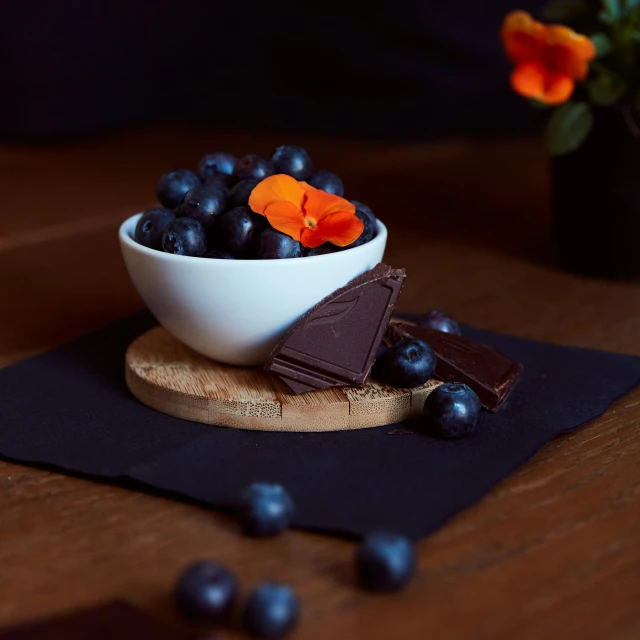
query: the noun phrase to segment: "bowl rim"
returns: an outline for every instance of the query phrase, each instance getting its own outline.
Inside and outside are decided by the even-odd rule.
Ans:
[[[257,264],[284,265],[293,260],[300,260],[300,258],[289,258],[268,260],[260,259],[253,259],[231,260],[216,258],[203,259],[202,257],[175,255],[147,247],[136,242],[133,238],[133,233],[137,222],[144,212],[139,212],[129,217],[121,223],[118,233],[121,245],[126,246],[133,251],[159,259],[183,261],[197,261],[203,264],[216,264],[223,263],[232,269],[236,265],[253,265]],[[346,252],[360,252],[370,251],[382,245],[383,251],[387,240],[388,232],[386,226],[380,220],[376,218],[377,234],[370,242],[347,250],[324,255],[304,257],[305,264],[316,262],[320,260],[333,260],[338,261],[345,256]],[[354,257],[354,253],[348,254]]]

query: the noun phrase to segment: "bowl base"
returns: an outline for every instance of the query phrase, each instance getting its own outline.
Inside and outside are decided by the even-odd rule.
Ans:
[[[126,354],[126,379],[129,389],[138,400],[156,410],[184,419],[214,425],[254,430],[312,432],[354,429],[392,424],[420,416],[427,395],[441,383],[433,380],[415,389],[399,389],[373,381],[362,387],[341,387],[295,395],[276,377],[260,369],[220,364],[197,353],[185,346],[161,327],[155,327],[138,337],[129,347]]]

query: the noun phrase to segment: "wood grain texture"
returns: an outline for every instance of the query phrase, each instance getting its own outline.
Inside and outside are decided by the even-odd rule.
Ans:
[[[161,327],[155,327],[137,338],[128,348],[125,358],[125,372],[127,384],[133,395],[146,405],[170,415],[207,424],[245,429],[271,431],[319,432],[363,428],[391,424],[420,416],[428,394],[441,383],[433,379],[414,389],[398,389],[372,380],[362,388],[334,388],[298,395],[292,394],[280,380],[260,369],[223,365],[198,354],[182,344]]]
[[[394,597],[377,597],[355,589],[351,569],[354,543],[295,531],[266,542],[243,538],[230,517],[181,502],[4,462],[0,464],[0,625],[122,596],[171,623],[180,624],[170,600],[171,585],[182,566],[196,558],[218,558],[236,571],[245,591],[268,577],[292,584],[303,601],[303,620],[293,640],[340,639],[555,640],[638,640],[640,633],[640,397],[639,388],[618,401],[603,417],[554,441],[481,500],[417,546],[420,570],[408,590]],[[552,342],[640,354],[640,285],[580,278],[554,268],[549,239],[548,183],[544,151],[537,141],[515,140],[418,144],[291,138],[287,142],[306,144],[320,165],[339,171],[351,196],[369,203],[391,230],[385,262],[407,269],[407,281],[398,305],[401,312],[442,308],[475,326]],[[137,211],[153,204],[153,186],[158,176],[170,166],[193,166],[202,153],[221,148],[268,153],[281,137],[193,130],[154,130],[129,133],[61,146],[19,148],[0,145],[0,183],[3,195],[0,265],[0,362],[7,364],[78,336],[141,308],[119,255],[113,211]],[[219,638],[244,638],[236,627],[219,632]],[[55,230],[29,242],[30,231]],[[66,236],[75,221],[82,221],[81,232]],[[388,438],[419,436],[393,431]]]

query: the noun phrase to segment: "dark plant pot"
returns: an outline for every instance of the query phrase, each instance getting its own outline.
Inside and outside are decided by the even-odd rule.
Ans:
[[[564,269],[582,274],[613,279],[640,279],[640,138],[636,123],[640,123],[640,117],[616,108],[596,110],[594,127],[584,143],[575,152],[552,159],[552,186],[555,240],[559,265]]]

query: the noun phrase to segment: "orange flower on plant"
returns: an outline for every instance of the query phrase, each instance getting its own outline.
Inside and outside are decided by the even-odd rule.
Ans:
[[[249,206],[254,212],[264,215],[275,229],[290,236],[308,248],[315,248],[327,241],[341,247],[349,245],[360,236],[364,228],[363,222],[355,215],[355,206],[345,199],[312,187],[305,182],[300,182],[285,174],[279,174],[264,179],[253,190],[249,198]]]
[[[589,38],[574,31],[564,25],[545,25],[533,19],[526,11],[514,11],[506,16],[502,26],[501,36],[506,53],[516,66],[511,76],[511,87],[519,94],[552,105],[559,104],[567,101],[573,93],[576,80],[583,80],[588,74],[590,61],[595,57],[595,46]]]

